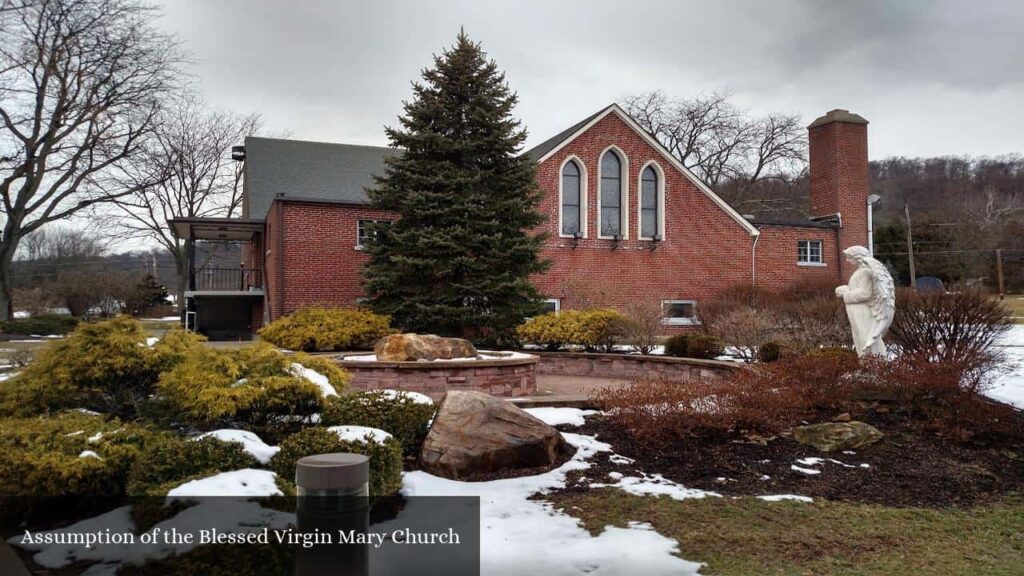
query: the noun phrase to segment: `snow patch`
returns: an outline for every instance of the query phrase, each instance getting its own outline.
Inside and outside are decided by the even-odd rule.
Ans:
[[[280,448],[276,446],[271,446],[262,441],[256,434],[248,431],[233,429],[222,429],[202,434],[193,440],[210,437],[226,442],[232,442],[241,444],[244,450],[255,458],[262,464],[268,464],[271,458],[278,452]]]
[[[381,389],[374,392],[380,392],[384,398],[391,400],[407,399],[417,404],[433,405],[433,400],[428,396],[419,392],[409,391],[404,391],[389,389]]]
[[[575,408],[553,407],[525,408],[524,411],[546,423],[552,426],[563,425],[582,426],[585,422],[585,417],[591,415],[599,413],[594,410],[584,410]]]
[[[688,488],[665,478],[660,474],[649,475],[641,472],[642,477],[622,477],[616,484],[606,484],[594,483],[589,486],[594,488],[609,487],[619,488],[630,494],[641,496],[651,495],[655,496],[666,495],[676,500],[695,499],[700,499],[710,496],[721,497],[718,493]]]
[[[337,396],[338,395],[335,389],[330,383],[328,377],[314,370],[308,368],[298,363],[292,363],[289,370],[291,374],[297,377],[302,378],[316,385],[320,390],[323,397]]]
[[[822,472],[819,470],[804,468],[795,465],[791,465],[791,469],[798,472],[809,475],[816,475]]]
[[[103,460],[97,453],[91,450],[85,450],[80,453],[78,457],[81,458],[94,458],[99,460]]]
[[[812,498],[806,496],[786,494],[779,495],[769,495],[757,496],[758,499],[770,502],[777,502],[787,500],[803,502],[813,502]]]
[[[169,498],[211,497],[216,496],[260,497],[284,495],[277,487],[275,482],[276,474],[270,471],[254,469],[243,469],[234,471],[221,473],[208,477],[187,482],[167,492]]]
[[[996,343],[1002,350],[1005,357],[1005,361],[1002,367],[1003,371],[995,380],[992,387],[984,391],[985,395],[996,400],[1024,409],[1024,325],[1018,324],[1012,326]]]
[[[350,426],[335,426],[328,428],[328,431],[335,433],[341,441],[365,443],[371,441],[382,445],[386,440],[392,438],[391,434],[385,431],[375,428],[349,425]]]

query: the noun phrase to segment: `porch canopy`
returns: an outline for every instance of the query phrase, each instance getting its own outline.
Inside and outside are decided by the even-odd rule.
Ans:
[[[167,220],[175,236],[185,240],[198,240],[251,242],[256,234],[262,233],[264,228],[264,219],[216,218],[175,218]]]

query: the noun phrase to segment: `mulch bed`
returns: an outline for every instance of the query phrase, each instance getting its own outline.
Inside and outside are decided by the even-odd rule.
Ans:
[[[793,494],[833,500],[900,506],[967,506],[996,500],[1005,494],[1024,491],[1024,438],[1009,438],[982,447],[956,444],[922,432],[897,415],[869,411],[855,417],[876,427],[886,435],[882,440],[855,453],[824,453],[795,441],[790,435],[780,435],[763,445],[741,438],[709,440],[691,439],[663,449],[633,438],[606,417],[590,416],[583,427],[564,430],[591,435],[611,445],[615,453],[636,460],[631,464],[614,464],[605,454],[592,458],[590,469],[571,473],[566,491],[586,491],[590,482],[615,482],[607,477],[609,471],[636,476],[641,472],[661,475],[684,486],[717,492],[723,496]],[[801,465],[795,461],[809,457],[819,457],[827,460],[816,465]],[[809,475],[793,469],[791,465],[819,470],[821,474]],[[821,414],[814,422],[829,422],[837,414]],[[851,467],[828,461],[829,457]]]

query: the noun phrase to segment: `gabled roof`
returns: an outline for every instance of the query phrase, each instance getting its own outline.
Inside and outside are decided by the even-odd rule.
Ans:
[[[714,192],[708,185],[698,178],[680,162],[651,134],[644,129],[628,114],[614,103],[526,152],[538,162],[543,162],[611,113],[617,116],[663,156],[665,160],[678,170],[711,200],[723,210],[752,236],[757,236],[761,231]]]
[[[271,138],[249,137],[245,139],[246,159],[245,190],[248,218],[264,218],[274,198],[279,195],[288,198],[358,204],[366,204],[370,202],[364,190],[374,184],[373,175],[384,175],[384,158],[399,155],[403,152],[394,148],[301,141]]]

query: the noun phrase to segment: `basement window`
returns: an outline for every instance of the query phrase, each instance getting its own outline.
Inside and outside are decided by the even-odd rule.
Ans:
[[[663,317],[662,324],[674,326],[679,326],[698,325],[699,321],[696,315],[696,302],[689,300],[667,300],[662,302]]]
[[[798,265],[809,266],[824,266],[823,257],[822,240],[802,240],[798,242]]]
[[[551,313],[558,313],[560,310],[560,299],[545,299],[542,305],[542,314]]]

